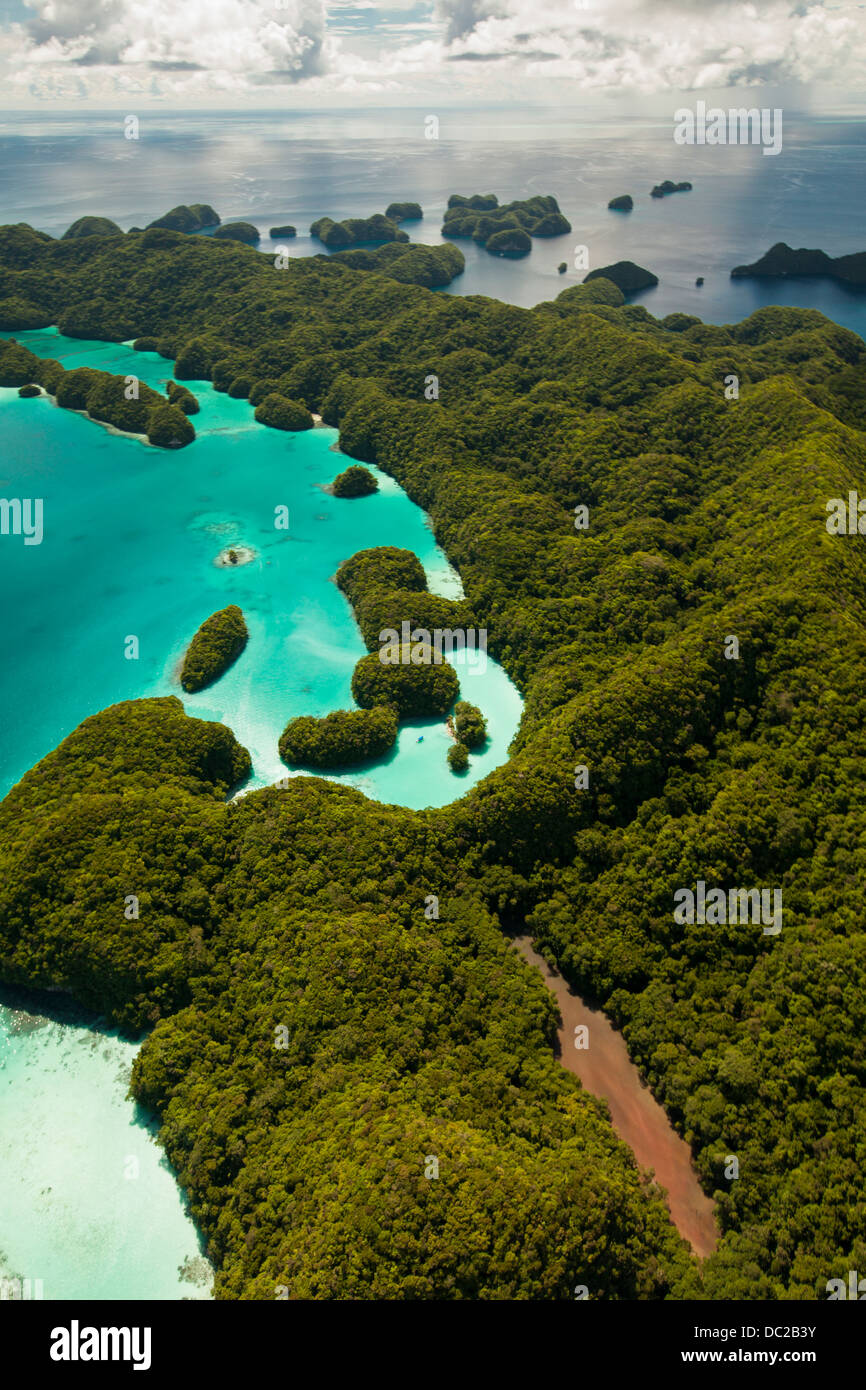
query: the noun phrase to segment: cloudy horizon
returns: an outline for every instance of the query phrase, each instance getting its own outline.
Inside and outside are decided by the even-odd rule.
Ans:
[[[181,8],[172,0],[0,0],[0,59],[4,108],[112,107],[125,105],[253,109],[276,105],[408,105],[417,100],[489,102],[499,100],[576,104],[615,95],[649,100],[663,93],[738,90],[784,86],[807,95],[813,86],[861,107],[866,67],[863,38],[866,5],[848,0],[772,0],[764,6],[708,0],[467,0],[188,0]]]

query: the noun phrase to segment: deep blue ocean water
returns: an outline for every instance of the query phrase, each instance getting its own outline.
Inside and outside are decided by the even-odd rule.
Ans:
[[[554,193],[573,226],[572,234],[535,243],[524,260],[504,261],[461,239],[468,266],[447,293],[488,295],[530,307],[583,278],[583,272],[556,273],[559,262],[573,263],[574,245],[588,246],[591,269],[629,258],[660,276],[660,284],[639,299],[657,317],[679,309],[718,323],[739,321],[765,303],[790,303],[818,309],[861,334],[866,333],[866,294],[858,295],[823,281],[777,284],[729,280],[732,267],[755,260],[777,241],[823,249],[833,256],[866,249],[866,122],[785,112],[782,152],[769,158],[754,146],[679,146],[672,141],[673,118],[657,115],[627,119],[601,111],[592,117],[503,109],[499,112],[457,111],[442,114],[438,141],[424,137],[424,111],[141,114],[139,140],[124,139],[122,113],[80,117],[0,115],[0,222],[26,221],[57,236],[84,213],[108,215],[123,228],[144,225],[178,203],[210,202],[225,220],[251,220],[263,234],[260,250],[272,250],[268,227],[288,222],[298,226],[298,238],[288,243],[292,256],[325,252],[307,233],[315,218],[370,215],[394,200],[420,200],[425,217],[406,226],[412,239],[436,244],[449,194],[494,191],[502,202],[536,193]],[[694,191],[653,201],[649,189],[666,178],[692,181]],[[636,206],[630,215],[608,211],[609,198],[631,192]]]
[[[139,141],[124,140],[122,115],[0,116],[0,223],[24,221],[58,236],[79,216],[93,213],[139,227],[181,202],[211,202],[224,219],[256,222],[270,252],[269,225],[297,224],[292,256],[323,252],[306,234],[315,217],[369,215],[397,199],[420,200],[425,220],[406,225],[412,239],[436,244],[448,195],[492,190],[503,200],[553,192],[574,228],[567,236],[536,242],[524,261],[502,261],[461,240],[467,268],[445,293],[489,295],[528,307],[584,277],[571,268],[575,244],[587,245],[592,268],[629,258],[659,274],[660,285],[639,298],[657,317],[679,309],[717,323],[739,321],[766,302],[809,306],[866,335],[866,298],[821,281],[784,284],[729,280],[732,266],[755,260],[777,240],[839,254],[866,250],[866,126],[859,120],[818,120],[786,113],[783,153],[773,159],[752,148],[677,147],[669,118],[546,116],[504,108],[494,113],[452,111],[442,115],[439,141],[424,139],[424,111],[217,114],[142,112]],[[4,632],[0,687],[0,793],[89,714],[118,699],[179,692],[176,665],[193,630],[215,608],[236,600],[246,612],[252,640],[239,662],[214,688],[183,700],[188,712],[228,723],[253,754],[257,784],[281,776],[275,738],[289,716],[349,705],[350,670],[364,650],[347,606],[330,579],[340,559],[367,544],[409,544],[423,560],[434,591],[459,594],[459,580],[437,547],[424,517],[389,478],[375,498],[342,503],[321,491],[342,464],[328,429],[293,437],[255,427],[250,408],[198,382],[200,438],[190,450],[168,454],[113,434],[44,400],[20,401],[14,391],[0,391],[0,495],[44,496],[46,539],[38,548],[4,537],[0,545]],[[0,1272],[42,1281],[44,1297],[202,1297],[198,1241],[152,1135],[125,1097],[134,1046],[97,1027],[0,1007]],[[447,737],[440,723],[403,731],[393,756],[349,779],[372,796],[416,806],[444,803],[503,759],[521,711],[518,694],[492,661],[484,675],[463,680],[463,694],[483,706],[491,721],[491,747],[459,783],[444,765]],[[163,359],[106,344],[64,343],[51,334],[16,335],[70,366],[87,361],[158,384],[171,368]],[[248,542],[259,551],[255,564],[237,572],[217,569],[212,562],[223,545]],[[692,180],[694,191],[655,202],[648,190],[664,178]],[[278,502],[290,507],[289,536],[276,535],[270,519]],[[628,191],[636,200],[631,214],[610,213],[607,200]],[[125,661],[122,641],[132,632],[141,640],[140,660]]]

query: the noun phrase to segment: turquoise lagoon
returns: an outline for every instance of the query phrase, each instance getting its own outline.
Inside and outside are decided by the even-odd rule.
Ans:
[[[155,1132],[126,1097],[132,1060],[139,1047],[70,1009],[46,1017],[30,999],[20,1001],[0,991],[0,1279],[21,1280],[23,1297],[51,1299],[197,1299],[209,1297],[212,1273],[170,1167],[156,1141]]]
[[[381,492],[366,499],[340,500],[322,490],[347,461],[334,449],[338,432],[324,427],[293,436],[256,425],[249,403],[214,392],[209,383],[193,382],[201,406],[195,443],[184,451],[163,451],[56,407],[50,399],[21,400],[15,390],[0,389],[0,496],[44,499],[44,536],[41,545],[25,546],[21,537],[0,537],[0,590],[4,595],[4,660],[0,669],[0,795],[89,715],[119,700],[174,693],[193,716],[225,722],[250,751],[255,771],[245,790],[287,775],[277,753],[278,736],[290,717],[350,707],[353,665],[366,652],[349,606],[332,580],[340,561],[361,548],[392,543],[414,550],[424,565],[431,591],[460,596],[460,579],[435,541],[428,520],[393,480],[377,471]],[[14,1006],[0,994],[0,1275],[41,1281],[44,1298],[202,1298],[210,1292],[197,1236],[155,1137],[127,1097],[129,1069],[137,1047],[89,1020]],[[490,742],[463,777],[453,775],[445,762],[450,740],[442,720],[402,726],[397,747],[381,762],[335,777],[374,798],[415,807],[446,804],[504,760],[520,719],[521,697],[498,665],[488,657],[485,670],[465,671],[455,657],[464,697],[480,705],[488,719]],[[181,691],[177,672],[186,643],[206,616],[233,601],[243,608],[251,635],[236,665],[213,687],[191,696]],[[123,346],[67,339],[50,330],[14,335],[40,355],[133,375],[157,388],[171,373],[170,361]],[[230,544],[252,545],[258,558],[240,569],[219,568],[215,557]],[[289,507],[289,531],[274,529],[275,507]],[[138,637],[139,659],[123,656],[128,636]]]
[[[3,430],[0,495],[44,499],[44,540],[33,547],[12,536],[0,540],[0,586],[11,602],[4,624],[5,675],[0,686],[0,791],[4,791],[89,715],[119,700],[174,693],[190,715],[226,723],[252,754],[254,774],[248,786],[266,785],[287,774],[277,752],[278,737],[291,717],[353,707],[350,686],[353,667],[366,652],[350,607],[332,579],[341,561],[365,546],[398,545],[412,549],[423,563],[432,592],[460,596],[461,582],[434,538],[427,517],[392,479],[376,470],[381,491],[367,499],[336,499],[323,490],[347,461],[335,448],[338,432],[325,427],[293,435],[257,425],[248,402],[214,392],[209,383],[191,382],[203,409],[194,419],[198,439],[184,451],[162,451],[55,406],[51,399],[21,400],[14,389],[0,390]],[[481,706],[488,719],[489,742],[462,777],[452,773],[445,762],[450,739],[441,719],[405,726],[389,758],[335,777],[376,799],[417,808],[448,803],[503,761],[520,720],[521,697],[499,666],[488,657],[485,668],[465,670],[454,654],[464,697]],[[184,649],[203,619],[230,602],[242,606],[250,633],[249,645],[235,666],[214,686],[190,696],[182,692],[177,674]],[[156,388],[171,375],[171,362],[118,345],[70,340],[50,330],[15,335],[40,355],[138,377]],[[232,569],[214,564],[221,550],[234,544],[250,544],[258,554],[252,564]],[[289,507],[289,531],[274,529],[276,507]],[[127,636],[138,637],[139,659],[124,657]]]

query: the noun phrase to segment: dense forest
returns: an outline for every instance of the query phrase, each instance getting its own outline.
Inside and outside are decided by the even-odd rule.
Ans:
[[[394,745],[398,730],[398,715],[395,709],[384,704],[368,708],[334,711],[321,718],[302,716],[290,720],[279,741],[280,756],[291,766],[339,768],[380,757]]]
[[[219,1296],[569,1299],[584,1285],[592,1298],[825,1298],[826,1280],[866,1266],[864,810],[866,799],[866,559],[862,537],[828,533],[826,503],[864,485],[866,350],[861,339],[813,311],[768,306],[738,325],[713,326],[681,313],[657,321],[602,277],[527,311],[484,298],[443,296],[393,276],[400,263],[296,258],[284,269],[247,248],[166,232],[53,241],[24,227],[0,229],[0,322],[12,330],[34,320],[86,327],[101,338],[153,337],[165,358],[199,365],[184,377],[280,383],[279,393],[338,427],[344,453],[391,473],[431,515],[437,538],[461,573],[471,615],[526,699],[511,759],[447,808],[413,813],[309,776],[227,802],[250,762],[226,728],[186,718],[177,700],[136,700],[94,715],[26,776],[0,806],[0,973],[8,980],[63,987],[130,1027],[153,1026],[135,1066],[134,1093],[161,1116],[161,1136],[217,1263]],[[632,1056],[692,1149],[704,1188],[716,1198],[722,1237],[717,1252],[698,1265],[596,1102],[559,1065],[552,1052],[555,1012],[542,980],[508,947],[507,935],[525,929],[574,986],[598,1000],[622,1029]],[[401,552],[356,556],[340,575],[369,647],[388,613],[431,628],[436,598]],[[784,929],[771,938],[748,926],[675,923],[673,894],[697,883],[783,889]]]
[[[216,681],[233,663],[245,648],[248,640],[248,630],[240,607],[233,604],[214,613],[201,624],[185,653],[180,676],[181,684],[185,692],[197,691]]]

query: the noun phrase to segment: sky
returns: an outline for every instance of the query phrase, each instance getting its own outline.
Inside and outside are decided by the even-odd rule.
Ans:
[[[763,3],[717,0],[0,0],[0,105],[6,109],[225,108],[406,105],[508,102],[580,104],[612,95],[637,101],[672,92],[694,93],[760,87],[819,94],[824,105],[862,108],[866,103],[866,4],[858,0],[767,0]]]

